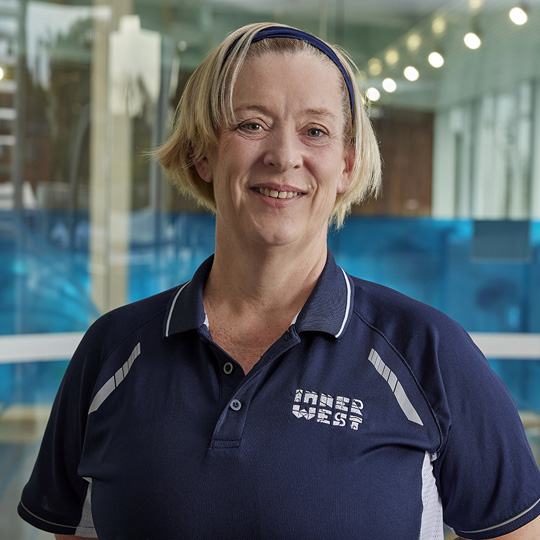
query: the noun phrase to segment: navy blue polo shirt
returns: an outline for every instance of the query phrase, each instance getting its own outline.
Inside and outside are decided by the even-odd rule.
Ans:
[[[291,326],[246,376],[237,362],[212,341],[202,302],[202,290],[213,260],[206,261],[188,284],[114,311],[100,318],[87,332],[70,363],[56,399],[35,468],[18,507],[21,516],[36,527],[55,533],[111,540],[246,539],[443,539],[442,519],[464,538],[485,539],[512,532],[540,514],[540,477],[512,398],[463,329],[440,312],[387,288],[348,276],[329,256],[319,282]]]

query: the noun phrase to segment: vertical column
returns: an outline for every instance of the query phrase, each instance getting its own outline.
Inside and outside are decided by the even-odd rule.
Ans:
[[[90,270],[93,299],[100,311],[104,312],[126,303],[129,262],[129,226],[131,206],[131,185],[132,153],[131,120],[127,114],[110,114],[109,40],[110,32],[118,27],[118,22],[123,15],[130,14],[132,9],[132,0],[93,0],[97,15],[94,19],[94,39],[91,74],[91,130],[90,153]]]
[[[472,135],[472,117],[474,113],[474,108],[472,104],[465,106],[460,106],[436,113],[435,120],[433,171],[432,217],[443,218],[453,218],[458,217],[469,218],[471,214],[471,194],[473,187],[471,175],[473,146]]]
[[[433,184],[432,189],[432,216],[436,218],[451,218],[455,217],[455,198],[456,188],[455,183],[456,179],[455,154],[456,156],[455,137],[450,127],[451,110],[446,110],[435,113],[434,132]]]
[[[456,176],[454,182],[456,190],[454,195],[455,201],[455,211],[456,217],[467,219],[471,217],[472,207],[473,176],[472,171],[472,166],[475,146],[472,134],[475,114],[475,103],[470,103],[455,110],[452,119],[452,132],[454,133],[456,150],[455,157],[455,166]]]
[[[509,161],[509,167],[511,171],[509,188],[510,194],[508,217],[512,219],[529,219],[529,201],[531,178],[531,144],[533,113],[532,106],[532,84],[528,82],[520,86],[517,93],[517,106],[510,116],[509,121],[515,130],[513,146],[510,150]]]
[[[132,126],[131,117],[128,113],[128,95],[125,96],[125,107],[120,110],[114,110],[111,106],[112,100],[110,94],[114,88],[109,80],[109,118],[112,126],[111,139],[111,154],[110,169],[111,173],[110,192],[109,266],[108,309],[112,309],[126,303],[128,299],[130,229],[133,155]],[[114,30],[118,31],[121,17],[132,13],[132,0],[113,0],[113,10]],[[112,62],[112,57],[117,51],[109,49],[109,78],[112,73],[111,64],[117,67],[119,62]]]
[[[497,99],[492,95],[488,95],[481,98],[477,125],[475,126],[474,137],[477,144],[476,148],[473,173],[473,192],[472,203],[473,211],[472,216],[476,219],[493,219],[502,217],[497,208],[497,203],[500,199],[501,184],[504,180],[504,164],[500,138],[497,140]]]
[[[12,163],[13,201],[13,209],[23,209],[23,184],[25,180],[23,172],[24,170],[24,145],[25,123],[26,99],[26,63],[27,59],[26,54],[26,18],[27,0],[20,0],[17,13],[15,11],[17,23],[17,57],[15,82],[16,86],[13,96],[14,104],[16,115],[14,122],[13,141],[11,149]]]
[[[319,15],[319,30],[318,35],[323,39],[328,39],[327,33],[328,27],[328,9],[327,0],[319,0],[319,9],[318,7]]]
[[[531,155],[531,177],[530,200],[530,218],[536,220],[540,219],[540,152],[534,150]],[[536,82],[533,86],[532,126],[531,131],[532,136],[531,147],[537,149],[540,144],[540,83]]]
[[[89,181],[90,248],[89,259],[92,294],[93,300],[102,313],[108,310],[108,216],[109,212],[108,203],[110,196],[108,187],[111,179],[109,161],[111,157],[109,149],[107,122],[108,63],[108,45],[110,21],[106,16],[95,16],[94,21],[94,33],[91,70],[91,113]],[[111,9],[108,0],[94,0],[94,9],[105,14]]]
[[[127,299],[129,274],[129,250],[132,176],[132,128],[130,116],[114,114],[110,116],[112,125],[110,173],[111,175],[109,209],[109,261],[108,304],[107,309],[112,309],[126,303]]]

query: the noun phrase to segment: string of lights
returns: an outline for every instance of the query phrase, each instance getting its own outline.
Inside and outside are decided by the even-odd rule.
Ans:
[[[432,17],[427,29],[423,26],[422,31],[415,28],[379,55],[370,59],[367,64],[367,78],[369,86],[366,91],[366,96],[369,101],[376,102],[382,99],[385,94],[391,94],[399,90],[401,85],[406,83],[414,83],[420,80],[427,69],[439,70],[445,66],[446,60],[444,50],[444,37],[448,32],[451,25],[460,24],[463,28],[463,35],[462,42],[466,49],[473,51],[479,49],[482,45],[482,33],[480,29],[479,20],[483,4],[483,0],[469,0],[468,22],[464,23],[463,18],[446,13],[438,13]],[[509,21],[517,26],[523,26],[529,21],[530,9],[526,4],[522,3],[512,7],[507,13]]]

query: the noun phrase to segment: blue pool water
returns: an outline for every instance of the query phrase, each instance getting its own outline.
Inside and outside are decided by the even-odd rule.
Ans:
[[[329,233],[329,244],[339,264],[351,274],[389,286],[444,311],[471,332],[540,332],[540,222],[525,223],[515,236],[486,239],[472,220],[403,219],[351,217],[339,233]],[[91,299],[88,250],[89,232],[88,216],[83,213],[40,211],[0,212],[0,334],[84,331],[99,314]],[[133,301],[174,286],[190,278],[196,268],[213,251],[214,217],[203,214],[167,214],[142,211],[132,214],[127,301]],[[50,402],[65,368],[66,358],[53,362],[0,365],[0,403],[27,402]],[[540,362],[490,359],[491,364],[507,383],[520,407],[540,411]]]

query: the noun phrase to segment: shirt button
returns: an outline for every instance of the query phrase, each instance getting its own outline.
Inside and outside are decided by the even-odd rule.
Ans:
[[[230,408],[234,411],[238,411],[241,409],[242,405],[242,403],[237,399],[233,399],[230,403]]]
[[[230,375],[232,372],[234,368],[233,364],[230,362],[226,362],[223,367],[223,370],[226,375]]]

